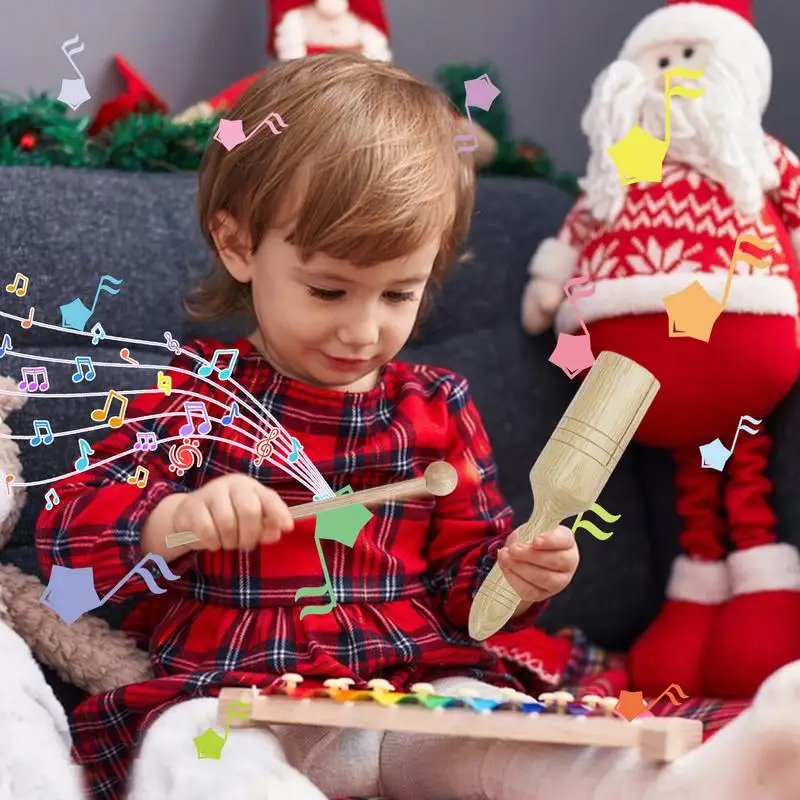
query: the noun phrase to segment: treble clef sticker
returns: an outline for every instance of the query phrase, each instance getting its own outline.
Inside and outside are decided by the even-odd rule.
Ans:
[[[273,428],[266,438],[262,439],[257,443],[256,448],[258,455],[254,461],[254,465],[259,468],[262,464],[264,459],[269,459],[272,455],[273,451],[272,442],[278,437],[280,432],[278,428]]]

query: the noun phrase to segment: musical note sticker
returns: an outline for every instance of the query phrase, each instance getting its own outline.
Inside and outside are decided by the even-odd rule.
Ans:
[[[22,381],[18,384],[19,390],[33,392],[38,390],[45,391],[49,390],[49,383],[47,371],[46,367],[21,367]],[[41,375],[42,381],[40,386],[38,380]]]
[[[89,464],[88,456],[94,454],[94,451],[86,440],[81,437],[78,441],[80,453],[79,458],[74,463],[76,470],[80,472],[88,468]]]
[[[299,440],[294,437],[290,437],[290,441],[292,449],[288,456],[288,463],[294,463],[298,460],[300,453],[303,449],[303,447]]]
[[[158,445],[156,436],[154,432],[137,432],[137,440],[132,449],[136,450],[156,451]]]
[[[277,130],[272,121],[274,117],[283,130],[289,127],[277,113],[272,112],[247,135],[244,134],[242,120],[233,120],[221,119],[213,139],[223,145],[229,152],[249,139],[266,124],[274,135],[280,135],[281,131]]]
[[[6,285],[6,291],[10,293],[15,293],[17,296],[22,297],[26,294],[28,287],[28,279],[24,274],[17,272],[13,283]]]
[[[276,427],[271,429],[266,438],[261,439],[257,444],[256,448],[258,455],[254,460],[254,464],[256,467],[260,467],[265,459],[269,459],[272,455],[273,451],[272,442],[278,437],[280,433],[279,429]]]
[[[760,425],[762,421],[743,414],[740,418],[733,441],[730,449],[726,448],[718,437],[713,441],[699,447],[701,458],[701,467],[708,468],[722,472],[735,447],[740,431],[744,431],[749,434],[754,435],[759,433],[759,429],[749,427],[743,423],[746,421],[754,425]]]
[[[590,335],[583,319],[574,301],[575,298],[586,297],[594,294],[596,288],[595,284],[573,294],[569,291],[571,287],[579,284],[586,283],[590,280],[588,274],[568,280],[564,285],[563,290],[569,303],[572,307],[584,333],[582,334],[568,334],[563,332],[559,333],[556,345],[548,361],[561,368],[571,380],[582,371],[591,368],[596,359],[592,352],[591,347]]]
[[[157,388],[163,392],[167,397],[170,396],[172,389],[172,382],[170,376],[165,375],[163,371],[159,370],[158,375]]]
[[[476,151],[478,147],[477,137],[470,111],[470,107],[474,107],[489,111],[495,99],[501,94],[501,90],[494,85],[489,75],[485,73],[477,78],[464,81],[464,85],[466,93],[465,102],[465,111],[472,133],[454,136],[454,143],[465,142],[469,143],[456,146],[456,153]]]
[[[338,602],[332,586],[328,569],[321,544],[322,540],[337,542],[349,548],[353,547],[362,529],[373,515],[364,505],[356,504],[319,512],[315,517],[315,544],[322,568],[324,583],[318,587],[307,587],[296,590],[295,601],[305,597],[329,597],[329,602],[323,605],[302,607],[299,616],[301,620],[307,615],[321,615],[331,612]],[[348,486],[336,492],[337,496],[353,493],[352,487]]]
[[[168,452],[170,464],[168,469],[172,472],[176,472],[179,477],[182,477],[187,470],[194,466],[200,467],[203,462],[203,456],[199,449],[199,440],[191,440],[186,438],[180,446],[171,445]]]
[[[75,79],[62,79],[61,88],[57,100],[66,104],[73,111],[78,109],[82,104],[91,99],[84,77],[71,57],[85,49],[83,44],[78,45],[81,36],[77,35],[73,38],[67,40],[62,43],[61,49],[79,77]]]
[[[7,333],[3,335],[2,342],[0,345],[0,358],[3,358],[8,351],[12,351],[13,349],[12,341],[9,334]]]
[[[765,252],[774,247],[775,241],[766,241],[750,234],[741,234],[736,241],[734,250],[729,263],[729,267],[721,301],[715,301],[697,279],[679,292],[662,298],[668,317],[668,337],[673,338],[691,338],[708,343],[715,323],[724,310],[727,302],[735,266],[738,261],[743,261],[758,269],[768,268],[771,264],[770,256],[759,258],[742,250],[740,245],[747,243]]]
[[[582,519],[584,513],[588,512],[581,512],[576,518],[571,531],[575,533],[582,528],[595,538],[601,541],[605,541],[609,539],[613,536],[613,532],[606,532],[601,530],[592,523]],[[594,502],[588,510],[592,512],[602,519],[605,523],[612,523],[618,521],[622,515],[613,515],[598,504]]]
[[[226,722],[223,737],[210,727],[203,733],[192,739],[197,749],[199,759],[210,759],[219,760],[224,746],[228,738],[231,718],[250,719],[251,706],[245,702],[231,700],[226,709]]]
[[[145,555],[102,599],[98,597],[94,584],[93,568],[70,568],[57,565],[53,566],[48,583],[40,599],[40,603],[56,612],[63,621],[70,625],[85,613],[101,607],[134,575],[139,575],[152,594],[163,594],[167,591],[156,583],[153,574],[142,566],[149,560],[154,561],[162,576],[169,581],[179,580],[180,576],[172,573],[163,557],[153,553]]]
[[[35,311],[35,307],[31,307],[29,311],[28,317],[24,320],[22,320],[20,324],[23,329],[30,329],[33,324],[33,319]]]
[[[84,380],[93,381],[97,375],[91,358],[87,356],[77,356],[75,359],[76,372],[70,377],[74,383],[79,383]],[[83,367],[86,367],[86,375],[83,374]]]
[[[85,327],[89,319],[93,314],[101,292],[105,292],[114,295],[119,293],[119,286],[124,282],[106,273],[100,278],[91,309],[87,309],[81,300],[77,298],[70,302],[59,307],[63,327],[79,331],[85,331]],[[93,345],[98,343],[93,340]]]
[[[670,100],[673,95],[696,99],[703,95],[705,89],[691,89],[687,87],[669,85],[673,77],[681,77],[695,81],[702,77],[704,70],[692,70],[676,67],[665,72],[665,140],[660,140],[644,131],[637,123],[630,130],[623,139],[609,147],[607,151],[615,165],[622,187],[640,182],[660,183],[662,179],[663,164],[669,145],[671,134],[671,123]]]
[[[230,426],[235,418],[239,417],[239,409],[238,402],[234,401],[231,405],[227,412],[223,417],[221,421],[224,426]]]
[[[673,683],[648,706],[644,700],[643,693],[639,691],[635,692],[624,690],[620,691],[619,698],[614,710],[628,721],[631,722],[645,712],[653,708],[663,697],[667,697],[674,706],[681,705],[672,693],[673,688],[682,701],[689,699],[682,689],[678,684]]]
[[[108,416],[111,404],[115,400],[120,401],[120,410],[119,414],[108,419],[108,426],[115,429],[123,424],[124,418],[128,403],[128,399],[114,390],[109,390],[103,409],[93,410],[90,415],[92,420],[99,422],[105,421]]]
[[[187,421],[179,430],[179,435],[183,437],[187,437],[195,434],[195,426],[191,414],[199,414],[203,419],[197,428],[198,435],[204,435],[210,432],[212,426],[208,416],[205,402],[201,401],[188,401],[184,403],[184,409]]]
[[[105,332],[103,327],[100,323],[96,323],[91,329],[92,339],[91,341],[93,345],[97,345],[99,341],[105,338]]]
[[[143,488],[146,486],[149,476],[149,470],[139,464],[136,469],[135,475],[129,476],[127,479],[128,484],[135,485],[139,488]]]
[[[37,419],[33,421],[34,435],[30,441],[31,447],[36,447],[43,443],[46,446],[52,444],[54,440],[54,435],[49,421]]]
[[[166,341],[167,348],[172,352],[177,354],[180,350],[180,346],[178,342],[174,339],[169,331],[164,332],[164,337]]]
[[[133,365],[139,365],[139,362],[134,359],[130,357],[130,352],[128,348],[121,348],[119,352],[121,359]]]
[[[197,374],[202,377],[209,377],[214,370],[214,366],[219,358],[224,356],[231,355],[231,362],[224,368],[219,371],[219,380],[229,380],[239,355],[239,349],[230,349],[228,350],[218,349],[214,352],[211,363],[203,364],[199,367]]]
[[[46,506],[46,510],[52,510],[54,506],[58,505],[60,503],[60,499],[55,489],[51,488],[45,493]]]

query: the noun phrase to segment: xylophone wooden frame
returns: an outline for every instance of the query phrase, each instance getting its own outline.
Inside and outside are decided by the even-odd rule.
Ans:
[[[702,744],[703,722],[675,717],[641,717],[630,722],[617,716],[572,716],[556,711],[534,714],[512,709],[481,712],[463,707],[430,709],[420,705],[403,704],[385,705],[369,700],[337,700],[333,698],[355,693],[328,691],[329,697],[294,696],[290,693],[263,694],[251,689],[223,688],[219,694],[218,719],[219,727],[245,727],[275,724],[292,724],[380,730],[475,738],[523,741],[578,746],[638,748],[643,758],[661,763],[674,760]],[[249,705],[250,718],[244,719],[229,716],[228,709],[232,701]]]

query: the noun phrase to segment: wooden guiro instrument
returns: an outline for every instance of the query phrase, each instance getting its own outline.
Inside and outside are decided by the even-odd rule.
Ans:
[[[563,519],[587,510],[597,499],[661,386],[652,374],[634,361],[608,351],[600,354],[530,471],[530,480],[534,498],[534,508],[529,520],[517,529],[517,542],[530,543],[540,533],[555,528]],[[484,640],[502,628],[513,615],[521,599],[505,578],[499,566],[495,564],[474,598],[469,617],[469,633],[474,640]]]

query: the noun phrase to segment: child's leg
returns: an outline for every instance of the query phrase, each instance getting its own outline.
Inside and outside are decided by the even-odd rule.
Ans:
[[[519,742],[497,742],[386,732],[381,755],[382,791],[394,800],[517,800],[672,800],[791,800],[797,797],[800,774],[800,662],[796,662],[773,675],[760,690],[752,707],[696,750],[673,763],[658,765],[642,760],[636,751],[610,748],[572,747]],[[485,687],[481,694],[493,698],[491,687],[464,678],[461,685]],[[452,678],[448,686],[439,690],[453,690]]]
[[[196,800],[217,800],[228,797],[245,800],[325,800],[324,796],[311,782],[289,765],[278,740],[269,730],[261,728],[231,729],[219,759],[199,759],[193,739],[215,725],[218,701],[212,697],[185,701],[164,712],[147,731],[131,772],[128,800],[173,800],[178,797]]]
[[[273,726],[273,731],[283,747],[288,761],[303,775],[313,782],[328,798],[354,797],[373,797],[380,794],[380,753],[384,731],[300,726]]]

